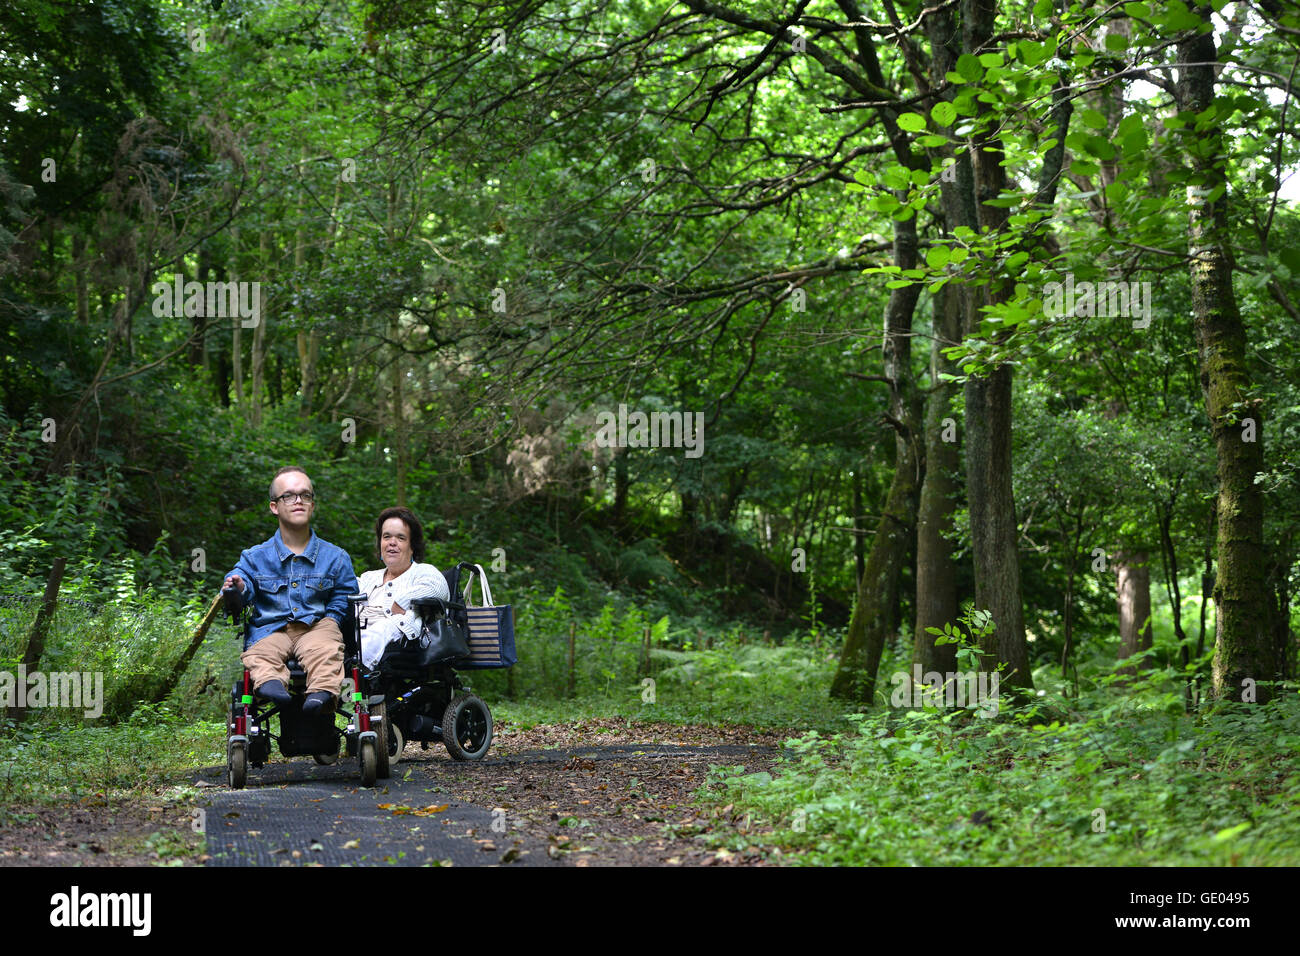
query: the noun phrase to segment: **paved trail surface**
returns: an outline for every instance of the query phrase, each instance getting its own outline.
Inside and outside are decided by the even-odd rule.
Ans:
[[[743,729],[686,728],[663,725],[624,726],[621,720],[504,731],[484,760],[472,764],[453,761],[442,747],[409,745],[390,778],[371,789],[361,788],[355,758],[325,768],[302,758],[250,770],[245,791],[226,790],[223,768],[208,768],[196,775],[200,786],[210,785],[206,822],[210,866],[378,865],[383,866],[466,865],[683,865],[750,864],[767,862],[743,847],[749,821],[730,815],[730,808],[700,808],[695,796],[713,765],[744,766],[747,772],[770,769],[782,736]],[[719,848],[718,835],[738,849]]]

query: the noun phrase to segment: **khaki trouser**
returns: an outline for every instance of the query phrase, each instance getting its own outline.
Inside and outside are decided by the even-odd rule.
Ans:
[[[307,692],[324,691],[338,697],[344,680],[342,635],[338,623],[332,618],[324,616],[310,627],[298,621],[290,621],[284,629],[267,635],[243,652],[242,661],[249,670],[253,687],[257,688],[271,680],[279,680],[288,687],[289,675],[286,663],[288,656],[295,656],[307,672]]]

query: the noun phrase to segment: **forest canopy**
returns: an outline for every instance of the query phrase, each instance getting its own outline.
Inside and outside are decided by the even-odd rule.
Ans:
[[[318,530],[369,567],[373,514],[390,503],[415,507],[449,554],[500,560],[520,590],[541,600],[563,584],[596,609],[611,592],[680,618],[709,614],[771,637],[827,628],[839,661],[828,691],[865,705],[891,692],[880,662],[891,648],[926,671],[953,671],[962,642],[1016,694],[1071,676],[1080,659],[1130,657],[1181,669],[1189,696],[1264,702],[1294,672],[1300,240],[1293,86],[1300,50],[1300,8],[1289,2],[759,2],[211,2],[21,0],[0,10],[0,589],[38,595],[57,556],[83,597],[211,594],[240,550],[273,531],[261,491],[283,463],[307,466],[319,489]]]

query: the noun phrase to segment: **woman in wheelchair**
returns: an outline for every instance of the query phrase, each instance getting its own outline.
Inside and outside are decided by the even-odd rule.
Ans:
[[[374,668],[388,643],[406,638],[416,638],[421,625],[412,609],[412,601],[433,598],[450,601],[450,591],[444,575],[434,566],[422,563],[425,556],[425,545],[422,525],[412,511],[402,507],[392,507],[380,512],[375,525],[377,551],[384,567],[361,574],[358,591],[366,596],[367,603],[361,610],[360,648],[363,667]]]

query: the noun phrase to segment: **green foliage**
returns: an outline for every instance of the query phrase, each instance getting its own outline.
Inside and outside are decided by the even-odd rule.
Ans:
[[[25,726],[14,734],[0,735],[0,803],[45,802],[87,798],[111,799],[189,783],[195,768],[219,765],[224,761],[224,723],[182,722],[165,709],[154,709],[137,720],[113,726],[64,727],[58,734],[41,733]]]
[[[941,628],[927,627],[926,632],[936,636],[934,643],[937,647],[950,644],[957,645],[956,659],[959,670],[973,672],[981,669],[981,658],[980,645],[996,628],[989,611],[974,608],[973,603],[968,603],[963,609],[957,623],[945,622]]]
[[[756,830],[741,838],[747,844],[781,848],[806,865],[1295,865],[1299,844],[1296,811],[1300,804],[1300,703],[1294,690],[1270,706],[1239,706],[1184,715],[1175,675],[1163,674],[1127,691],[1096,689],[1068,706],[1068,719],[1043,723],[1041,704],[1004,708],[993,723],[955,719],[956,715],[908,711],[853,715],[854,731],[826,736],[813,731],[786,742],[786,755],[771,776],[718,767],[707,799],[752,812]]]

